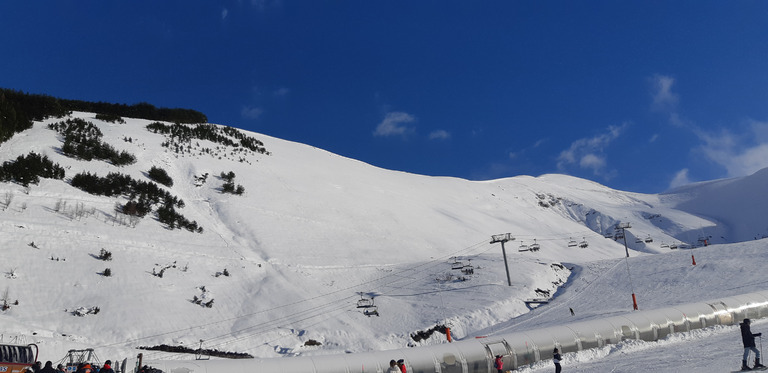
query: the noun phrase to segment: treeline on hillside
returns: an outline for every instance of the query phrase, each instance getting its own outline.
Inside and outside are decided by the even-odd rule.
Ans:
[[[67,110],[53,97],[42,95],[31,95],[16,91],[4,89],[0,88],[0,143],[8,140],[16,133],[21,132],[32,127],[32,121],[45,119],[47,117],[52,116],[61,117],[67,114]]]
[[[170,122],[187,123],[205,123],[209,121],[203,113],[191,109],[171,108],[158,108],[148,103],[140,103],[132,105],[107,103],[103,102],[91,102],[76,100],[71,100],[61,99],[62,105],[71,111],[80,111],[114,115],[122,117],[137,118]]]
[[[44,156],[32,152],[25,156],[23,154],[13,161],[6,161],[0,167],[0,181],[5,182],[13,181],[26,186],[39,183],[39,177],[54,179],[63,179],[65,175],[65,170],[59,165],[54,163]]]
[[[128,175],[112,172],[105,177],[101,177],[84,171],[74,176],[71,181],[72,186],[94,195],[113,196],[124,196],[130,200],[120,208],[120,212],[128,215],[142,217],[152,211],[153,206],[160,205],[156,210],[157,220],[166,225],[171,229],[183,228],[193,232],[202,233],[203,228],[198,226],[195,221],[190,221],[174,209],[186,206],[183,200],[179,199],[153,182],[139,181],[133,179]]]
[[[226,351],[220,351],[216,349],[193,349],[182,346],[171,346],[163,344],[156,346],[139,346],[138,349],[146,350],[161,351],[179,353],[192,353],[225,358],[230,359],[249,359],[254,357],[247,353],[230,352]]]
[[[187,109],[179,109],[159,108],[147,103],[142,103],[131,105],[61,99],[46,95],[36,94],[29,94],[19,91],[0,88],[0,143],[5,141],[17,133],[32,127],[32,121],[38,121],[50,117],[62,117],[73,111],[81,111],[90,112],[118,117],[128,117],[171,122],[186,123],[204,123],[208,121],[206,116],[198,111]]]
[[[146,128],[154,133],[164,134],[177,139],[181,142],[188,142],[192,139],[208,140],[223,145],[236,147],[241,146],[252,151],[263,154],[268,153],[262,141],[246,135],[231,127],[223,126],[222,127],[211,124],[198,124],[194,126],[189,126],[181,124],[168,125],[158,122],[148,124]],[[233,141],[230,137],[237,139],[237,143]],[[169,146],[166,142],[163,146]]]
[[[90,122],[79,118],[75,118],[60,122],[48,124],[48,128],[56,131],[64,136],[64,143],[61,149],[65,155],[78,158],[89,161],[95,158],[100,160],[104,160],[109,162],[116,166],[120,166],[132,164],[136,162],[136,157],[126,151],[119,152],[110,145],[101,141],[102,135],[101,130]]]

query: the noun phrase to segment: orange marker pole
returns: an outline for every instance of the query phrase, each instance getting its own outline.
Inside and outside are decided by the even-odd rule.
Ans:
[[[692,255],[692,265],[695,266],[696,264],[695,258],[693,254]]]
[[[634,293],[632,293],[633,304],[634,310],[638,310],[638,307],[636,297]]]

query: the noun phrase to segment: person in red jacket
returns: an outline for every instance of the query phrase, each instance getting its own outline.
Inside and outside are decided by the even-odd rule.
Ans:
[[[494,368],[497,369],[497,373],[503,373],[503,364],[502,355],[496,355],[494,363]]]
[[[407,373],[407,369],[404,363],[404,361],[403,359],[399,359],[397,362],[397,366],[398,366],[402,373]]]
[[[115,373],[113,369],[111,367],[111,360],[106,360],[104,366],[97,372],[100,373]]]

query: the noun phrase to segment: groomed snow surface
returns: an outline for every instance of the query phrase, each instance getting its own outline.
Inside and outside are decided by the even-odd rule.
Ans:
[[[632,312],[631,293],[636,293],[640,309],[660,308],[765,289],[766,237],[768,230],[767,169],[744,178],[701,183],[657,196],[616,191],[592,182],[562,175],[526,176],[481,182],[415,175],[385,170],[308,146],[247,132],[263,142],[270,154],[244,153],[223,145],[193,139],[181,153],[160,145],[169,139],[144,129],[150,121],[126,118],[127,124],[104,123],[89,113],[73,113],[96,124],[104,134],[104,141],[139,158],[134,165],[119,168],[102,161],[85,162],[62,155],[60,136],[45,125],[62,119],[50,119],[0,145],[0,162],[35,151],[66,168],[66,180],[44,180],[27,188],[11,183],[0,183],[0,293],[14,306],[0,313],[0,337],[4,343],[38,343],[42,361],[61,359],[69,349],[94,348],[101,359],[119,360],[141,352],[134,347],[164,344],[208,348],[274,358],[380,350],[447,342],[440,332],[425,341],[414,342],[409,335],[441,324],[450,325],[456,339],[556,325]],[[737,325],[676,334],[655,343],[633,341],[563,357],[564,372],[725,372],[738,368],[742,349]],[[186,202],[179,212],[205,229],[202,234],[165,228],[150,215],[134,223],[114,210],[125,198],[92,196],[70,186],[69,179],[83,170],[102,176],[117,171],[143,181],[152,165],[165,169],[175,182],[169,191]],[[490,244],[491,235],[508,232],[517,240],[505,243],[512,286],[508,286],[500,244]],[[235,172],[235,182],[246,189],[242,196],[221,193],[221,172]],[[620,221],[632,223],[626,232],[630,258],[625,259],[624,241],[606,237]],[[380,316],[367,317],[356,307],[360,296],[374,297]],[[179,359],[191,356],[144,351],[150,359]],[[523,301],[548,296],[551,303],[530,310]],[[705,237],[711,246],[672,250],[668,246],[696,244]],[[522,371],[553,371],[549,360]],[[520,247],[536,241],[542,250],[519,252]],[[101,248],[113,253],[111,262],[97,259]],[[214,301],[210,309],[191,302],[194,298]],[[455,269],[457,261],[475,270],[470,275]],[[97,314],[76,315],[77,309],[100,308]],[[570,247],[568,241],[588,241],[588,248]],[[768,324],[757,319],[753,331],[768,330]],[[309,339],[320,342],[321,346],[304,346]],[[204,183],[194,181],[207,172]],[[162,277],[152,275],[167,267]]]

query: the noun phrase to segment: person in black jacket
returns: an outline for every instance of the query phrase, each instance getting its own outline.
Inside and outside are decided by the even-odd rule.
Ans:
[[[743,345],[744,345],[744,351],[741,370],[751,370],[755,368],[761,368],[765,366],[760,363],[760,350],[757,349],[755,343],[755,337],[761,336],[763,333],[752,333],[750,328],[751,320],[747,318],[741,324],[740,322],[740,327]],[[755,363],[754,368],[749,368],[747,365],[747,361],[751,350],[755,353]]]
[[[560,353],[559,355],[559,350],[560,349],[556,348],[553,351],[553,359],[555,367],[555,373],[560,373],[562,368],[561,367],[560,361],[562,360]]]
[[[111,367],[111,360],[106,360],[104,366],[97,372],[100,373],[115,373],[113,369]]]
[[[40,373],[56,373],[56,371],[52,366],[52,362],[50,361],[46,361],[45,365],[40,371]]]

